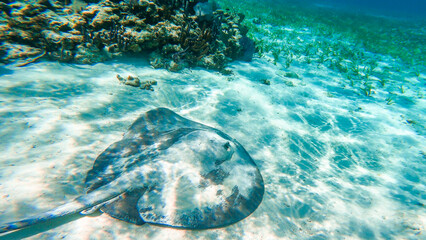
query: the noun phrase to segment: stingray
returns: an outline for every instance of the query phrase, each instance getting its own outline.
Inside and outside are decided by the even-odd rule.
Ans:
[[[264,185],[262,177],[254,161],[239,142],[217,129],[184,118],[166,108],[157,108],[141,115],[130,127],[121,140],[114,143],[97,157],[85,180],[86,193],[65,204],[41,214],[19,221],[4,224],[0,226],[0,233],[12,231],[75,213],[88,214],[98,209],[114,218],[138,225],[146,223],[186,229],[206,229],[223,227],[238,222],[253,213],[261,202],[264,194]]]

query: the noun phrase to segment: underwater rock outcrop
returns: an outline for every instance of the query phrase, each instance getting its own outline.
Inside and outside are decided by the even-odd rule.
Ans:
[[[254,51],[254,43],[246,37],[247,29],[242,23],[244,15],[222,10],[215,4],[206,0],[129,0],[125,1],[109,0],[93,1],[72,0],[43,0],[11,1],[5,0],[0,3],[1,14],[0,19],[0,62],[10,63],[19,60],[29,61],[43,57],[62,62],[89,64],[103,61],[127,54],[137,55],[150,52],[150,62],[154,68],[164,68],[174,71],[190,66],[198,66],[220,70],[229,62],[237,59],[249,61]]]

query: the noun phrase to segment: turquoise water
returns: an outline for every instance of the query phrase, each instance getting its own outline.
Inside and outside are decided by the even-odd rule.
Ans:
[[[256,38],[302,49],[289,61],[283,50],[277,59],[272,51],[256,54],[251,62],[234,61],[227,66],[233,73],[229,75],[201,68],[188,68],[178,72],[151,68],[147,57],[123,57],[92,65],[59,63],[50,61],[41,61],[22,67],[11,65],[0,65],[0,223],[16,220],[51,209],[84,193],[84,179],[94,160],[107,146],[120,139],[131,123],[142,113],[156,107],[167,107],[185,117],[219,129],[237,139],[255,160],[265,181],[265,196],[259,208],[246,219],[225,228],[197,231],[176,229],[146,224],[138,226],[117,220],[100,213],[88,216],[73,215],[2,236],[0,239],[133,239],[424,239],[426,224],[426,178],[426,134],[425,66],[418,62],[411,64],[393,56],[361,48],[365,58],[377,60],[370,77],[352,80],[339,70],[325,63],[319,64],[312,55],[313,63],[306,61],[308,54],[303,53],[304,46],[315,41],[336,43],[335,49],[353,48],[351,44],[332,36],[328,38],[316,35],[314,29],[304,26],[299,28],[262,22],[257,25],[264,32],[251,32]],[[126,77],[131,74],[145,81],[157,80],[153,92],[121,84],[116,74]],[[273,39],[266,33],[283,31],[282,39]],[[365,66],[360,66],[360,75],[365,77]]]

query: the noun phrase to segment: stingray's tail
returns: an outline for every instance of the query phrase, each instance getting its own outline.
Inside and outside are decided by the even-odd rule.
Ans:
[[[86,207],[76,199],[71,202],[67,203],[63,205],[41,214],[22,220],[8,223],[0,225],[0,234],[24,228],[29,226],[48,221],[48,220],[70,214],[77,213],[90,207]]]
[[[115,184],[109,184],[96,189],[100,191],[94,191],[87,194],[79,197],[65,204],[41,214],[19,221],[2,224],[0,226],[0,234],[24,228],[29,226],[48,221],[48,220],[64,216],[71,214],[78,213],[103,203],[119,195],[124,192],[122,189]]]

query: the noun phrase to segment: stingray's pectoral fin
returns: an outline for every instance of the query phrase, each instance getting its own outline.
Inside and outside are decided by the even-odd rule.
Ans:
[[[146,188],[140,188],[121,194],[120,196],[101,206],[100,210],[105,213],[117,219],[138,225],[141,225],[145,223],[140,216],[137,207],[138,200],[139,200],[146,190]]]

